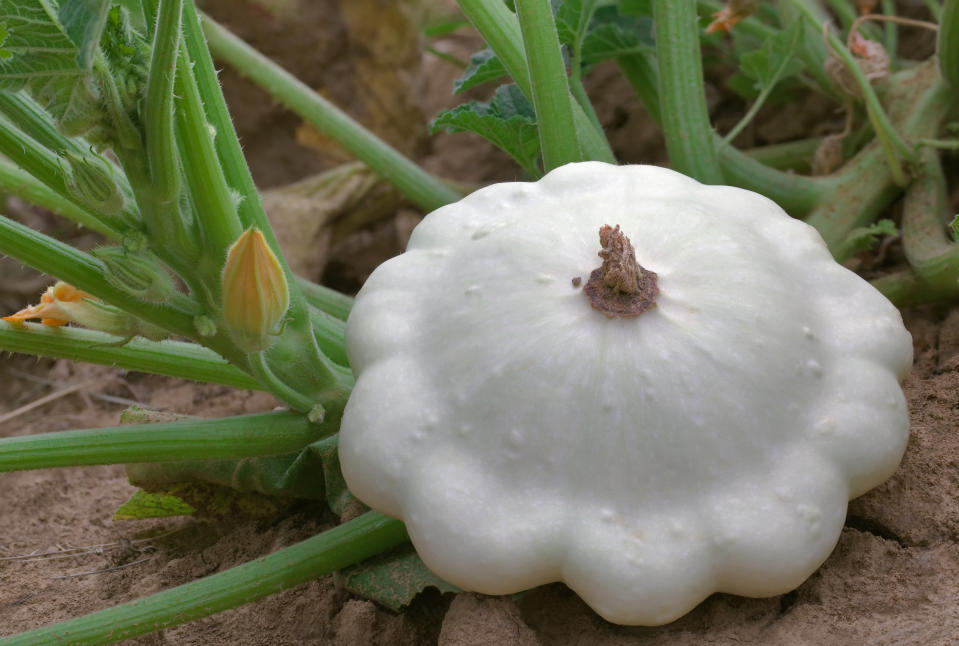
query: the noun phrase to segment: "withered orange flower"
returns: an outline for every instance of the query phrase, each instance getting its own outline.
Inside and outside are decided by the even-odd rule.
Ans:
[[[42,324],[50,326],[61,326],[75,320],[75,310],[78,305],[82,307],[83,302],[89,300],[96,300],[95,297],[64,282],[58,282],[54,285],[49,287],[41,296],[40,303],[36,305],[31,305],[11,315],[1,318],[7,322],[18,323],[33,319],[39,318]]]
[[[712,33],[720,31],[729,32],[739,22],[753,13],[759,5],[760,0],[729,0],[721,10],[713,14],[714,20],[706,27],[706,33]]]

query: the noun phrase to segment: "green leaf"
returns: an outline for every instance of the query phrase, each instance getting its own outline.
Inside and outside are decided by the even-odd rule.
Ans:
[[[898,231],[894,222],[888,219],[882,219],[869,226],[855,228],[847,234],[836,253],[837,257],[847,258],[855,254],[871,249],[880,237],[897,235]]]
[[[69,136],[84,134],[103,124],[103,114],[100,106],[99,92],[94,80],[92,71],[81,66],[79,61],[85,57],[59,20],[55,2],[44,0],[0,0],[0,33],[3,37],[0,59],[0,91],[17,91],[26,87],[30,95],[47,110],[59,129]]]
[[[586,65],[592,65],[602,61],[633,54],[653,54],[655,46],[653,35],[652,21],[644,18],[631,24],[621,21],[601,23],[588,32],[582,44],[582,62]]]
[[[625,55],[652,53],[655,46],[652,19],[647,15],[637,18],[624,15],[626,8],[611,0],[564,0],[556,12],[557,29],[561,42],[580,54],[580,62],[586,66]]]
[[[596,6],[600,4],[609,4],[609,0],[563,0],[555,12],[555,18],[558,35],[561,43],[570,46],[577,46],[582,40],[586,32]]]
[[[323,478],[318,476],[322,471],[321,460],[307,447],[298,452],[280,455],[238,459],[201,460],[177,462],[128,464],[126,468],[128,478],[133,485],[152,491],[169,491],[171,486],[189,482],[193,483],[202,482],[233,488],[238,491],[263,493],[269,496],[323,500],[326,494]]]
[[[487,48],[479,51],[472,55],[469,64],[462,77],[454,82],[454,94],[458,94],[485,83],[499,80],[508,75],[502,63],[491,50]]]
[[[117,509],[114,515],[114,520],[126,520],[150,518],[158,518],[194,514],[196,510],[177,496],[160,493],[149,493],[141,489]]]
[[[58,20],[55,6],[44,0],[0,0],[0,27],[4,36],[2,46],[6,55],[0,59],[0,90],[18,91],[30,80],[46,80],[64,77],[74,79],[83,72],[77,61],[80,51]]]
[[[539,140],[533,107],[517,86],[512,84],[499,87],[490,103],[470,102],[440,113],[430,126],[433,133],[444,129],[450,132],[473,131],[506,152],[532,176],[537,178],[541,175],[537,163],[539,152]]]
[[[652,17],[653,11],[652,4],[652,0],[620,0],[619,5],[620,11],[625,15],[635,15],[639,16]]]
[[[460,591],[459,589],[436,576],[424,565],[410,544],[386,554],[368,560],[358,565],[337,572],[336,582],[354,594],[374,601],[394,611],[398,611],[409,605],[416,595],[429,587],[434,587],[442,593]]]
[[[741,72],[737,71],[730,75],[726,80],[725,84],[727,88],[735,93],[742,98],[751,101],[756,99],[759,95],[759,91],[756,87],[755,81]]]
[[[790,26],[766,39],[760,49],[744,54],[740,61],[742,71],[756,82],[757,89],[769,88],[776,84],[779,80],[796,74],[803,69],[803,64],[798,55],[799,48],[802,41],[802,21],[795,21]]]
[[[69,37],[78,48],[77,62],[80,67],[87,70],[91,69],[94,57],[101,38],[112,3],[111,0],[62,0],[58,15],[60,21]]]
[[[327,502],[331,510],[339,516],[343,515],[351,504],[359,502],[348,489],[342,474],[338,453],[338,436],[334,435],[311,444],[309,448],[318,459],[322,466],[322,470]]]

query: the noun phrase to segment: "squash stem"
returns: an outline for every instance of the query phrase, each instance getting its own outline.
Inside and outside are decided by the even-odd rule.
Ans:
[[[200,382],[220,384],[245,389],[263,389],[259,382],[228,362],[211,350],[197,344],[171,340],[151,341],[137,337],[120,346],[116,345],[118,338],[102,332],[74,327],[52,327],[36,323],[22,323],[18,325],[0,321],[0,350],[106,365],[121,369],[195,380]]]
[[[530,77],[531,98],[535,110],[544,167],[547,172],[565,164],[583,160],[573,116],[572,98],[549,0],[517,0],[516,5]]]
[[[695,0],[655,0],[653,4],[656,34],[656,47],[660,79],[670,79],[660,89],[660,112],[671,164],[674,169],[707,184],[723,184],[724,180],[717,156],[712,129],[707,111],[699,39],[699,27]]]
[[[0,438],[0,472],[75,466],[192,460],[231,459],[291,453],[336,431],[335,424],[312,425],[305,415],[289,412],[274,412],[217,419],[205,419],[55,432],[5,438]]]

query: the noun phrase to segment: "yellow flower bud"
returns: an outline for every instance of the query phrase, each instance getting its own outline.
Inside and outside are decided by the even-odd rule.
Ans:
[[[262,232],[255,228],[250,228],[243,233],[229,249],[222,277],[223,294],[222,299],[224,324],[234,342],[246,352],[255,352],[268,348],[272,343],[272,337],[278,334],[283,318],[289,306],[289,292],[283,268],[268,244]]]

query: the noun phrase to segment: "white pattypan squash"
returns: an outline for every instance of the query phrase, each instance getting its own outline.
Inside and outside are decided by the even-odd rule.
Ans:
[[[586,162],[558,168],[537,182],[492,185],[427,216],[415,230],[405,253],[379,266],[359,293],[347,326],[348,353],[358,379],[341,425],[340,460],[349,488],[370,507],[404,521],[420,558],[439,576],[465,589],[490,594],[510,593],[563,580],[604,618],[617,623],[651,625],[673,621],[715,591],[751,596],[779,595],[798,586],[826,559],[841,533],[848,501],[891,476],[908,440],[908,415],[900,383],[911,366],[912,344],[898,311],[866,281],[834,262],[817,232],[760,195],[732,187],[708,186],[664,168]],[[605,261],[597,256],[602,228]],[[638,286],[633,295],[616,280]]]

